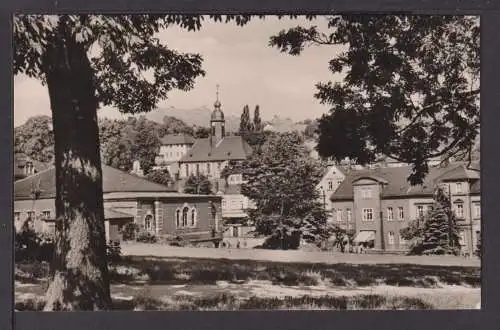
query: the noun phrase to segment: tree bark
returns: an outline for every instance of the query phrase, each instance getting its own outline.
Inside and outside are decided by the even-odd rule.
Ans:
[[[52,112],[55,146],[56,198],[56,222],[55,253],[51,268],[51,280],[46,296],[45,310],[105,310],[111,307],[106,251],[102,182],[102,175],[97,118],[97,102],[92,70],[84,47],[76,41],[74,36],[61,17],[59,25],[42,58],[49,93]]]

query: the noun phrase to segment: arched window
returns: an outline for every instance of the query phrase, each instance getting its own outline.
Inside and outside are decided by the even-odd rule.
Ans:
[[[144,221],[146,231],[148,231],[150,232],[154,230],[154,219],[153,215],[149,214],[145,216]]]
[[[196,209],[194,208],[192,208],[191,213],[191,226],[195,227],[196,223],[197,218],[196,220],[197,213],[196,215]]]
[[[176,227],[180,227],[181,223],[180,222],[180,211],[178,208],[176,211]]]
[[[188,222],[188,214],[189,210],[188,207],[184,207],[182,214],[182,226],[187,226]]]

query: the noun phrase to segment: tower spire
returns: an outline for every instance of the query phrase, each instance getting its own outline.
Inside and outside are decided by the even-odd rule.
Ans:
[[[221,103],[219,99],[219,89],[220,85],[218,84],[216,84],[216,100],[214,104],[214,106],[216,109],[220,109],[221,107]]]

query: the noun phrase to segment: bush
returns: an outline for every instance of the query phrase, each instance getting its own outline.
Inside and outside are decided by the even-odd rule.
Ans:
[[[15,261],[51,261],[54,253],[54,241],[50,236],[43,234],[37,234],[32,228],[23,227],[23,229],[15,235]]]
[[[148,232],[139,232],[136,237],[136,241],[138,242],[147,243],[156,243],[158,240],[156,236],[155,235]]]
[[[138,232],[139,232],[139,227],[134,223],[128,223],[123,227],[122,232],[122,239],[125,241],[135,240]]]
[[[112,262],[115,261],[119,261],[121,258],[121,249],[120,242],[118,241],[110,241],[106,247],[107,248],[107,252],[108,260]]]

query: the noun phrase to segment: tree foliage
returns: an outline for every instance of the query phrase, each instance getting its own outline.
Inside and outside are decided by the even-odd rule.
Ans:
[[[173,181],[173,179],[167,169],[156,169],[148,172],[146,176],[146,178],[154,182],[165,185],[170,185]]]
[[[191,174],[186,181],[184,187],[184,193],[191,194],[196,194],[209,195],[213,193],[212,190],[212,185],[210,181],[206,176],[202,175],[198,175],[198,176]]]
[[[263,127],[262,120],[260,116],[260,109],[259,105],[256,105],[254,112],[253,123],[253,131],[256,132],[261,132],[263,131]]]
[[[451,208],[451,204],[449,199],[444,193],[442,189],[437,188],[432,209],[425,215],[411,222],[408,227],[402,229],[400,233],[403,238],[410,241],[410,252],[414,254],[458,254],[460,250],[459,238],[455,215]]]
[[[23,125],[19,126],[14,129],[14,151],[17,152],[26,154],[30,158],[43,163],[47,163],[52,161],[54,157],[54,152],[53,148],[54,142],[54,136],[51,127],[52,124],[50,116],[32,116]]]
[[[54,128],[56,180],[56,223],[55,256],[51,265],[53,277],[47,293],[46,310],[82,310],[109,309],[111,304],[107,266],[102,192],[102,172],[99,154],[99,132],[97,124],[97,107],[102,106],[112,106],[126,113],[150,112],[172,89],[187,90],[193,87],[195,78],[205,73],[201,67],[202,57],[197,54],[181,54],[160,43],[155,34],[173,24],[189,30],[200,29],[202,20],[201,16],[175,15],[81,15],[16,15],[13,21],[13,74],[23,74],[40,80],[48,87]],[[234,16],[226,20],[234,20],[241,25],[245,18]],[[221,16],[211,16],[215,20],[221,21]]]
[[[476,18],[464,16],[376,15],[356,15],[329,16],[327,31],[320,31],[315,25],[309,28],[297,27],[282,31],[270,39],[270,44],[281,51],[293,55],[298,55],[309,45],[337,46],[338,54],[329,61],[329,71],[344,78],[341,82],[321,82],[317,84],[316,98],[332,108],[330,113],[321,118],[319,124],[320,139],[317,148],[321,156],[332,156],[339,160],[349,157],[360,163],[372,162],[380,153],[413,165],[413,172],[408,179],[414,184],[421,183],[428,171],[428,160],[435,157],[447,158],[465,154],[468,158],[479,129],[479,23]]]
[[[250,116],[250,112],[249,107],[248,105],[245,105],[242,112],[240,120],[240,124],[239,133],[242,136],[251,132],[253,127]]]
[[[317,193],[315,186],[321,175],[321,168],[309,155],[301,137],[295,133],[287,133],[271,136],[264,144],[262,148],[253,152],[248,160],[238,164],[234,164],[224,171],[225,176],[234,173],[242,173],[246,182],[242,186],[242,193],[256,204],[256,210],[249,213],[256,226],[258,233],[272,236],[269,242],[280,242],[277,246],[269,243],[277,248],[284,248],[288,243],[282,242],[282,239],[295,237],[296,231],[303,238],[309,241],[319,241],[326,229],[326,214],[317,200]]]

